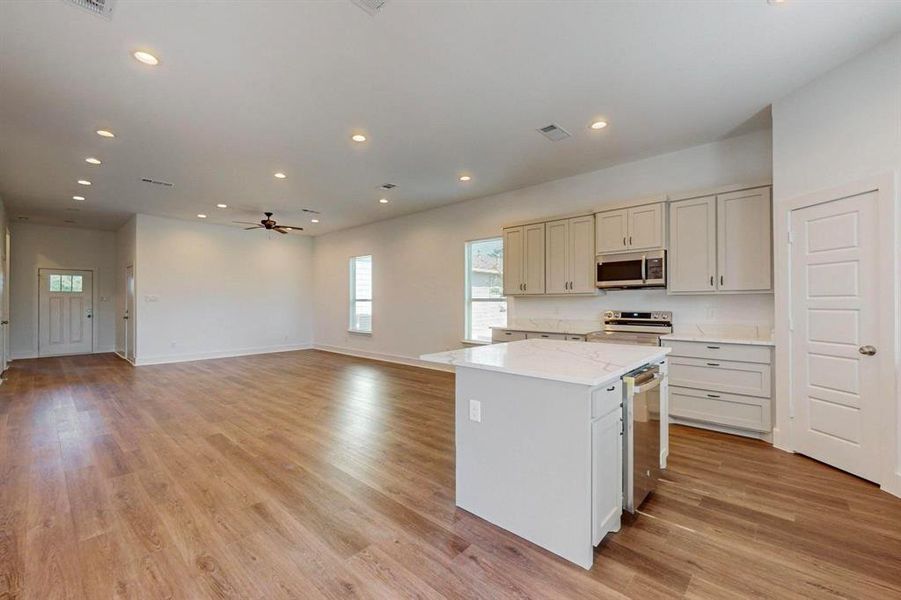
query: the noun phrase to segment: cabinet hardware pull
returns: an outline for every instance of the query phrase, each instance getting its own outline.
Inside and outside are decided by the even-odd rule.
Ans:
[[[624,246],[628,245],[626,243],[626,238],[624,235],[623,240],[623,244]]]
[[[707,362],[706,364],[709,366],[717,367],[721,365],[718,363]]]
[[[710,277],[710,286],[713,287],[714,285],[714,277],[712,274]]]
[[[715,394],[708,394],[706,395],[710,398],[720,398],[720,396]]]
[[[632,237],[630,234],[629,239],[629,245],[633,244],[632,243]]]
[[[610,386],[612,387],[607,388],[607,391],[613,391],[615,390],[615,386]]]
[[[724,277],[722,274],[720,277],[720,285],[724,285]]]
[[[718,346],[708,345],[707,348],[710,349],[720,349],[720,347]]]

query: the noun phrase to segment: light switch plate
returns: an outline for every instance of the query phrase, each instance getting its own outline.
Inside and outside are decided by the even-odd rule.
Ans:
[[[477,422],[481,422],[481,402],[477,400],[472,400],[472,398],[469,402],[469,417],[471,421]]]

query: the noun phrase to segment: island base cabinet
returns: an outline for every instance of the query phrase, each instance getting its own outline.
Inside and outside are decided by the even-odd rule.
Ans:
[[[607,533],[619,531],[623,500],[622,493],[622,411],[621,407],[603,417],[593,420],[591,427],[592,451],[592,545],[598,545]]]

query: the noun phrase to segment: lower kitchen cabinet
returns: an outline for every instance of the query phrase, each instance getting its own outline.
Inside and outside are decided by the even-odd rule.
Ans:
[[[763,439],[770,439],[772,428],[773,393],[772,360],[772,347],[768,346],[736,343],[713,343],[663,340],[663,345],[672,348],[669,358],[669,412],[672,422]]]
[[[528,339],[544,339],[574,341],[586,341],[586,335],[582,334],[567,334],[552,332],[525,331],[501,329],[494,328],[492,331],[492,343],[518,341]]]
[[[619,530],[623,503],[622,482],[622,410],[620,405],[603,416],[593,420],[591,424],[592,470],[592,545],[596,547],[607,533]]]

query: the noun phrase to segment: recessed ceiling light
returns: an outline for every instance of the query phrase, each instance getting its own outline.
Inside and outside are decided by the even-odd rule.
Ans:
[[[108,130],[101,129],[96,131],[97,134],[102,137],[110,138],[114,138],[116,135],[112,132]]]
[[[197,217],[203,219],[207,218],[207,215],[205,214],[197,214]]]
[[[86,180],[78,180],[77,183],[81,185],[88,186],[92,185],[92,183],[90,181]]]
[[[600,121],[593,122],[590,126],[590,128],[594,130],[598,130],[606,128],[608,124],[607,122],[603,120],[598,120]]]
[[[80,201],[84,201],[85,199],[85,197],[76,195],[72,197],[73,200]]]
[[[459,179],[462,182],[467,182],[471,180],[471,176],[467,175],[462,175],[464,176],[460,176]]]
[[[221,203],[217,204],[216,206],[219,208],[223,209],[228,207],[227,204]]]
[[[275,174],[274,172],[274,177],[281,179],[285,179],[286,177],[286,175],[284,173],[280,172],[276,172]]]
[[[366,135],[360,134],[355,134],[350,138],[355,142],[365,142],[367,139]]]
[[[386,204],[389,202],[387,198],[381,198],[379,201],[379,203]]]
[[[133,57],[140,62],[151,66],[155,66],[159,64],[158,58],[151,54],[147,52],[141,51],[137,51],[133,53]]]
[[[313,218],[312,220],[311,218],[311,223],[318,223],[320,222],[319,219]]]
[[[98,159],[93,157],[89,157],[85,159],[85,163],[86,162],[93,165],[99,165],[103,163]]]

